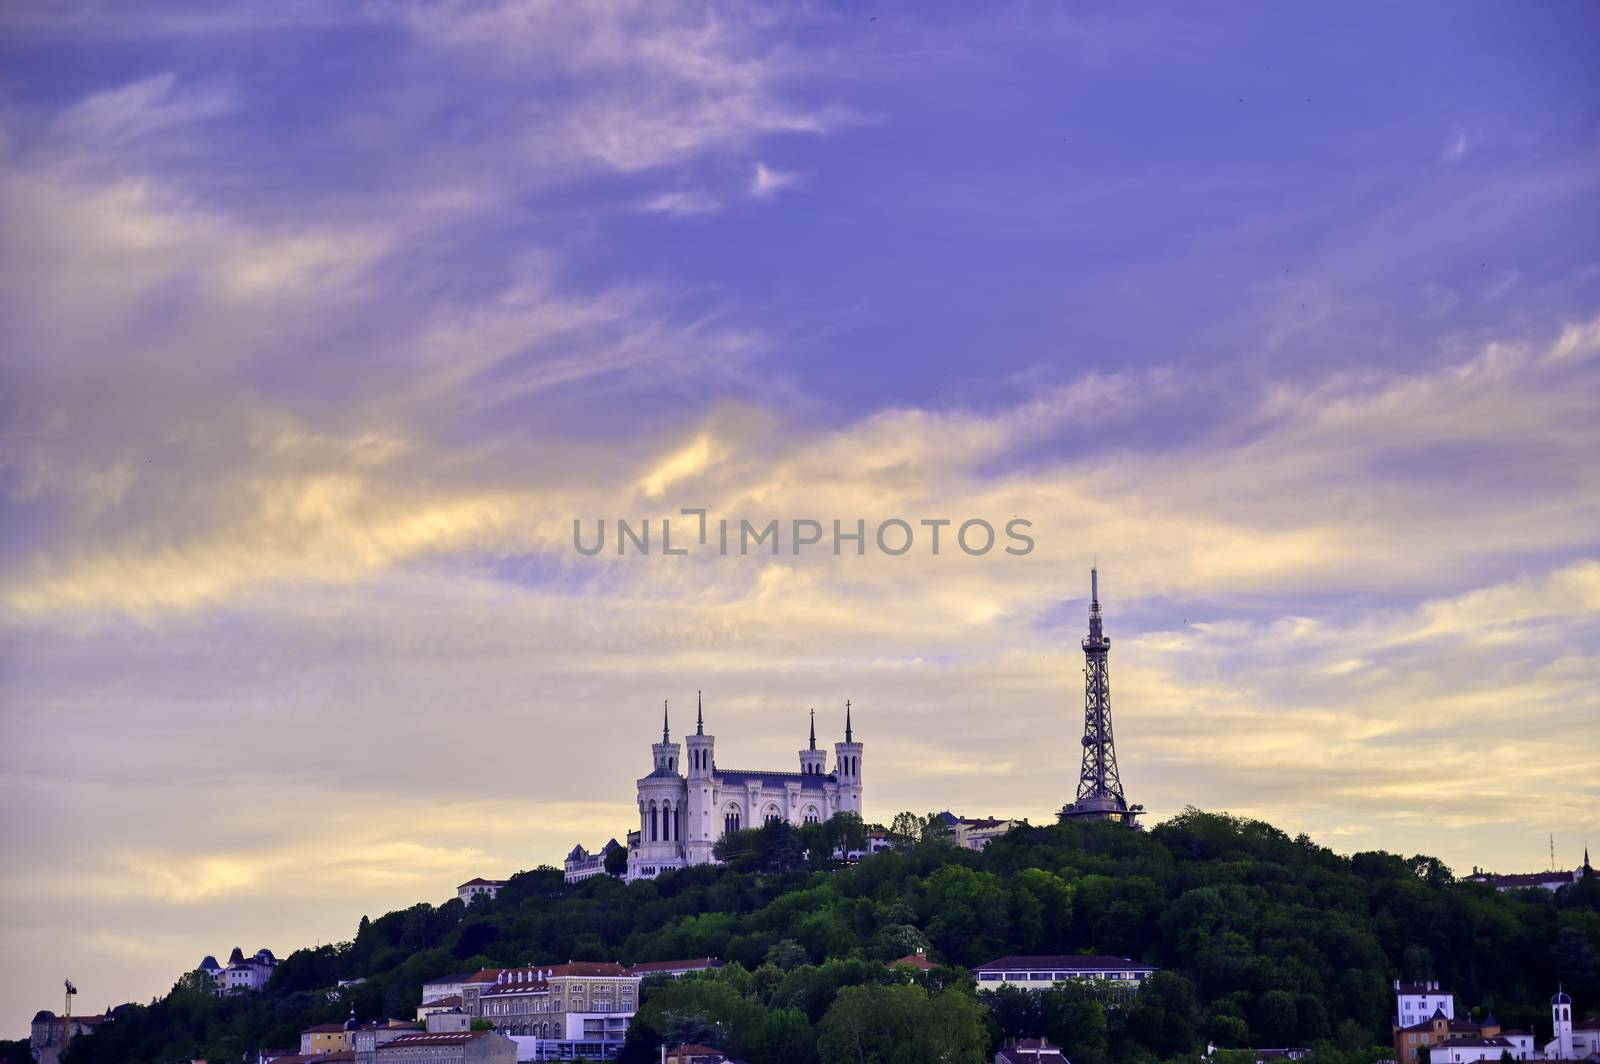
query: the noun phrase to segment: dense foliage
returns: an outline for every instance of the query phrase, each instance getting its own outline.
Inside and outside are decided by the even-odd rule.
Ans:
[[[67,1061],[237,1060],[256,1046],[292,1046],[302,1026],[341,1018],[353,1001],[358,1017],[410,1016],[424,980],[472,968],[582,959],[636,961],[716,955],[731,962],[719,975],[649,983],[626,1050],[630,1060],[653,1059],[663,1039],[711,1041],[756,1062],[979,1060],[1002,1037],[1044,1034],[1066,1045],[1075,1064],[1119,1064],[1192,1059],[1208,1039],[1223,1047],[1314,1045],[1320,1063],[1359,1064],[1388,1042],[1393,978],[1439,978],[1465,1008],[1492,1009],[1506,1025],[1548,1030],[1547,998],[1559,980],[1583,1010],[1600,1007],[1600,881],[1586,880],[1558,892],[1497,893],[1486,886],[1458,882],[1436,859],[1367,852],[1345,857],[1261,823],[1191,810],[1146,832],[1079,823],[1016,830],[981,854],[953,848],[906,818],[902,849],[829,869],[822,835],[854,842],[859,826],[841,822],[801,833],[782,825],[743,834],[723,848],[729,867],[696,867],[630,886],[602,876],[568,887],[552,868],[516,875],[494,901],[417,906],[362,923],[354,941],[291,954],[262,995],[220,1001],[182,982],[164,1000],[134,1009],[73,1045]],[[1135,996],[1087,985],[1045,993],[978,993],[966,968],[1010,953],[1102,953],[1137,957],[1164,969]],[[947,967],[925,974],[889,971],[883,963],[922,947]],[[360,977],[367,981],[334,996],[335,981]]]

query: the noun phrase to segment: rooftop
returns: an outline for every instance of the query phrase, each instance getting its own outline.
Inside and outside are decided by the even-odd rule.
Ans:
[[[1130,958],[1098,955],[1082,956],[1019,956],[1013,955],[999,958],[972,970],[979,972],[1029,971],[1137,971],[1154,972],[1154,968]]]

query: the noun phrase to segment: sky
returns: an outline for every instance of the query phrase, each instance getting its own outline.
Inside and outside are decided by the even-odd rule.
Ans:
[[[800,4],[633,2],[43,4],[0,6],[0,1035],[13,1036],[73,978],[80,1012],[163,993],[204,955],[350,939],[359,921],[622,836],[668,699],[676,735],[690,727],[697,690],[725,767],[791,769],[815,707],[820,743],[837,741],[851,699],[869,820],[929,809],[1049,820],[1077,783],[1088,569],[1099,564],[1122,782],[1153,824],[1190,806],[1261,818],[1337,849],[1436,854],[1459,872],[1573,866],[1600,822],[1600,92],[1595,4]],[[675,545],[694,527],[684,507],[737,522],[866,521],[867,545],[676,555],[576,551],[572,527],[672,519]],[[1025,521],[1031,552],[964,554],[947,537],[968,520]],[[879,550],[870,530],[895,517],[913,527],[905,555]],[[953,520],[936,556],[921,520]]]

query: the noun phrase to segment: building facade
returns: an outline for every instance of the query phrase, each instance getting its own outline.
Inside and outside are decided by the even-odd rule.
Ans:
[[[219,996],[235,993],[256,993],[264,988],[279,962],[270,950],[263,948],[247,957],[237,945],[231,952],[229,963],[224,969],[212,955],[205,956],[197,969],[211,979],[215,994]]]
[[[1454,1002],[1453,993],[1441,989],[1437,980],[1421,981],[1409,981],[1394,980],[1394,988],[1396,1000],[1395,1025],[1405,1027],[1429,1021],[1436,1012],[1442,1011],[1446,1019],[1454,1019]]]
[[[581,844],[575,845],[564,861],[564,881],[570,884],[605,874],[605,859],[613,851],[622,847],[613,837],[598,852],[590,853]]]
[[[1393,1025],[1395,1060],[1400,1064],[1419,1064],[1421,1047],[1428,1047],[1430,1058],[1442,1044],[1455,1040],[1460,1041],[1493,1039],[1501,1033],[1500,1025],[1493,1016],[1488,1016],[1482,1023],[1449,1018],[1441,1006],[1429,1018],[1414,1025]]]
[[[1024,822],[1018,820],[995,818],[984,818],[970,819],[945,811],[937,815],[957,847],[982,852],[994,839],[1002,836]]]
[[[480,896],[486,896],[489,900],[493,900],[505,885],[505,881],[474,878],[458,886],[457,897],[465,904],[470,905],[474,899]]]
[[[492,1031],[410,1033],[396,1037],[377,1047],[376,1058],[379,1064],[516,1064],[518,1056],[516,1043]]]
[[[30,1031],[30,1051],[34,1060],[42,1064],[57,1064],[61,1053],[71,1039],[92,1031],[107,1018],[103,1015],[73,1016],[69,1019],[55,1014],[48,1010],[40,1010],[33,1018]]]
[[[607,1041],[612,1033],[619,1044],[637,1007],[641,977],[613,962],[571,962],[562,965],[521,967],[493,970],[493,978],[469,982],[463,985],[463,1008],[468,1016],[489,1020],[500,1034],[552,1040]]]
[[[637,781],[638,831],[631,833],[626,880],[651,879],[665,871],[712,862],[715,843],[728,833],[781,820],[796,826],[822,822],[843,811],[861,816],[863,808],[862,763],[863,745],[853,739],[850,703],[846,703],[845,741],[834,744],[834,769],[828,772],[826,751],[817,748],[813,713],[808,747],[799,751],[799,772],[723,769],[716,763],[715,736],[704,733],[703,706],[697,708],[697,728],[682,747],[672,741],[664,705],[662,741],[652,747],[653,771]]]
[[[1125,957],[1103,956],[1006,956],[973,969],[980,990],[995,990],[1002,986],[1013,986],[1035,990],[1046,990],[1059,983],[1078,980],[1106,981],[1136,987],[1158,969]]]

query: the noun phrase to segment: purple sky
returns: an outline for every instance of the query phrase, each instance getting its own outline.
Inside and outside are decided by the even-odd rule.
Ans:
[[[1600,835],[1600,462],[1600,9],[1591,3],[1298,6],[473,4],[45,5],[0,8],[0,408],[4,417],[0,624],[0,1012],[13,1035],[73,977],[88,1008],[159,993],[204,954],[349,938],[358,920],[622,834],[664,697],[686,723],[698,688],[727,766],[789,768],[814,705],[827,743],[855,700],[870,818],[931,808],[1047,819],[1074,785],[1087,568],[1101,562],[1123,780],[1157,820],[1191,804],[1263,817],[1344,850],[1379,847],[1515,872],[1571,862]],[[581,558],[571,549],[571,519],[668,517],[687,505],[735,518],[1028,518],[1038,547],[1030,556]]]

